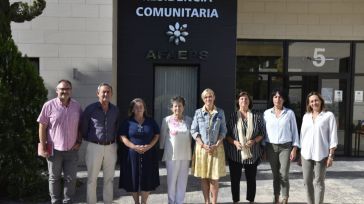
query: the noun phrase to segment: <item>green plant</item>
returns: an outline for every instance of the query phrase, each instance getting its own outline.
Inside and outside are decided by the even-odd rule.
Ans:
[[[15,2],[11,4],[9,0],[0,0],[0,118],[0,182],[1,186],[0,197],[3,197],[20,200],[31,200],[35,201],[40,198],[44,198],[48,194],[47,175],[45,174],[46,164],[44,160],[37,157],[36,150],[38,139],[38,126],[36,119],[41,109],[42,105],[47,99],[47,91],[44,86],[42,78],[38,74],[32,64],[18,51],[17,47],[11,37],[11,33],[10,22],[18,22],[18,23],[31,20],[42,13],[46,5],[45,0],[34,0],[31,6],[25,2]]]
[[[11,4],[9,0],[1,0],[0,3],[0,36],[1,36],[6,39],[11,38],[11,30],[10,25],[11,21],[20,23],[25,21],[29,21],[38,16],[42,13],[46,5],[46,4],[45,0],[34,0],[32,6],[27,3],[18,1]]]
[[[43,104],[47,99],[47,91],[44,86],[43,81],[27,58],[22,57],[11,37],[7,39],[0,36],[0,139],[0,180],[1,186],[0,197],[5,197],[15,199],[35,199],[39,196],[44,198],[44,193],[48,194],[47,175],[43,175],[46,168],[44,159],[40,159],[36,154],[36,150],[38,139],[38,124],[36,120]]]

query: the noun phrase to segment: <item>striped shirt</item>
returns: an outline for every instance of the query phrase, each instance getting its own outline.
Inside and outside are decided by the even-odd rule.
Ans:
[[[237,150],[236,146],[230,143],[225,140],[224,144],[226,153],[229,159],[235,162],[237,162],[243,164],[252,164],[256,162],[256,161],[260,159],[263,152],[262,141],[264,141],[264,137],[259,143],[254,144],[251,150],[253,158],[245,160],[242,161],[240,150]],[[265,129],[264,122],[260,113],[252,111],[253,119],[253,131],[251,139],[254,139],[259,136],[265,136]],[[228,131],[226,137],[230,137],[235,140],[239,141],[238,130],[237,126],[238,122],[238,116],[236,111],[230,115],[230,117],[227,126]],[[245,130],[246,132],[247,126],[247,120],[243,120],[243,130]]]

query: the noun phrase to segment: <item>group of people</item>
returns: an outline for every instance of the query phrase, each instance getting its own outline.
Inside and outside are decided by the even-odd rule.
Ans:
[[[115,167],[118,156],[117,141],[122,144],[119,153],[120,172],[119,187],[131,193],[136,204],[146,204],[150,193],[160,185],[157,148],[164,149],[162,160],[166,162],[168,194],[168,204],[180,204],[184,202],[191,160],[191,174],[201,179],[201,187],[205,203],[217,203],[219,187],[219,178],[226,176],[225,161],[227,157],[230,173],[232,199],[235,204],[240,202],[240,181],[243,167],[247,183],[246,199],[251,203],[255,201],[257,168],[265,154],[269,161],[273,176],[273,203],[288,203],[289,193],[289,176],[290,161],[295,160],[300,148],[304,183],[307,194],[307,202],[311,204],[322,204],[324,196],[326,169],[333,164],[334,153],[338,142],[335,115],[325,109],[324,100],[318,92],[311,92],[306,98],[306,113],[303,117],[300,136],[299,135],[294,112],[287,107],[288,98],[280,89],[272,92],[272,106],[262,114],[252,110],[253,100],[249,93],[243,91],[238,93],[236,99],[236,109],[226,120],[224,111],[215,106],[215,92],[206,88],[201,95],[204,105],[196,110],[193,119],[184,114],[185,100],[180,96],[172,97],[170,105],[171,114],[165,117],[160,128],[155,120],[147,114],[146,104],[140,97],[131,101],[126,121],[119,121],[119,109],[110,102],[112,95],[112,86],[102,82],[97,89],[98,101],[88,106],[82,111],[80,104],[71,98],[72,83],[67,80],[60,80],[56,89],[57,97],[45,103],[38,119],[39,125],[39,136],[41,147],[41,155],[47,158],[49,174],[49,188],[52,203],[71,203],[74,194],[77,169],[77,151],[84,140],[87,144],[86,153],[86,164],[88,173],[87,190],[87,203],[96,203],[96,187],[99,170],[103,168],[103,203],[113,203],[113,183]],[[61,186],[62,172],[64,185],[63,190]],[[48,149],[50,145],[53,150],[51,156]]]

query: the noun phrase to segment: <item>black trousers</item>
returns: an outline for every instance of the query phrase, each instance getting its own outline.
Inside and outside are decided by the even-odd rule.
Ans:
[[[254,202],[255,197],[256,193],[256,178],[258,161],[253,164],[243,164],[235,162],[229,159],[230,178],[231,182],[231,189],[233,201],[236,202],[240,201],[240,181],[243,167],[245,170],[245,175],[247,183],[246,200],[253,202]]]

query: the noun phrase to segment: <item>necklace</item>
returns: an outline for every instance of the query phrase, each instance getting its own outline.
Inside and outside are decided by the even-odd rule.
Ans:
[[[137,126],[138,127],[137,132],[139,133],[143,133],[144,132],[143,123],[145,119],[143,118],[138,118],[134,117],[135,121],[138,123]]]
[[[315,112],[312,112],[312,119],[315,124],[315,119],[318,117],[319,113]]]

